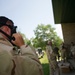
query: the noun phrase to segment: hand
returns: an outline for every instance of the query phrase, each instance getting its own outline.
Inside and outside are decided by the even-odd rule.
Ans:
[[[22,36],[20,33],[15,33],[11,36],[15,38],[15,40],[12,40],[12,43],[20,47],[21,46],[25,44]]]

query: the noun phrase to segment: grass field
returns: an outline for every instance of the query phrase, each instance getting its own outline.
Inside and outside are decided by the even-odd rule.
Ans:
[[[45,52],[43,58],[40,59],[40,63],[41,62],[43,67],[44,75],[49,75],[49,65],[46,53]]]

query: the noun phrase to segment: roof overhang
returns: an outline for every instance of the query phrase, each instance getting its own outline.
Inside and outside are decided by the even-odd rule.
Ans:
[[[68,23],[75,23],[75,0],[52,0],[53,11],[55,24]]]

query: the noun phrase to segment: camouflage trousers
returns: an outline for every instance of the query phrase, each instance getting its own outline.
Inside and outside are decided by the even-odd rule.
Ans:
[[[55,69],[51,66],[53,65],[50,65],[50,75],[60,75],[60,71],[58,67]]]

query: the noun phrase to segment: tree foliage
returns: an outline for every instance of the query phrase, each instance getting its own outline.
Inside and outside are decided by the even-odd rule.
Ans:
[[[46,43],[45,41],[49,40],[49,39],[53,41],[53,45],[59,46],[62,41],[63,40],[59,38],[61,37],[58,37],[56,32],[55,31],[55,27],[54,29],[51,25],[47,24],[49,25],[40,24],[42,25],[38,25],[34,31],[35,36],[36,37],[32,39],[33,46],[37,48],[40,47],[43,49],[45,49]]]

